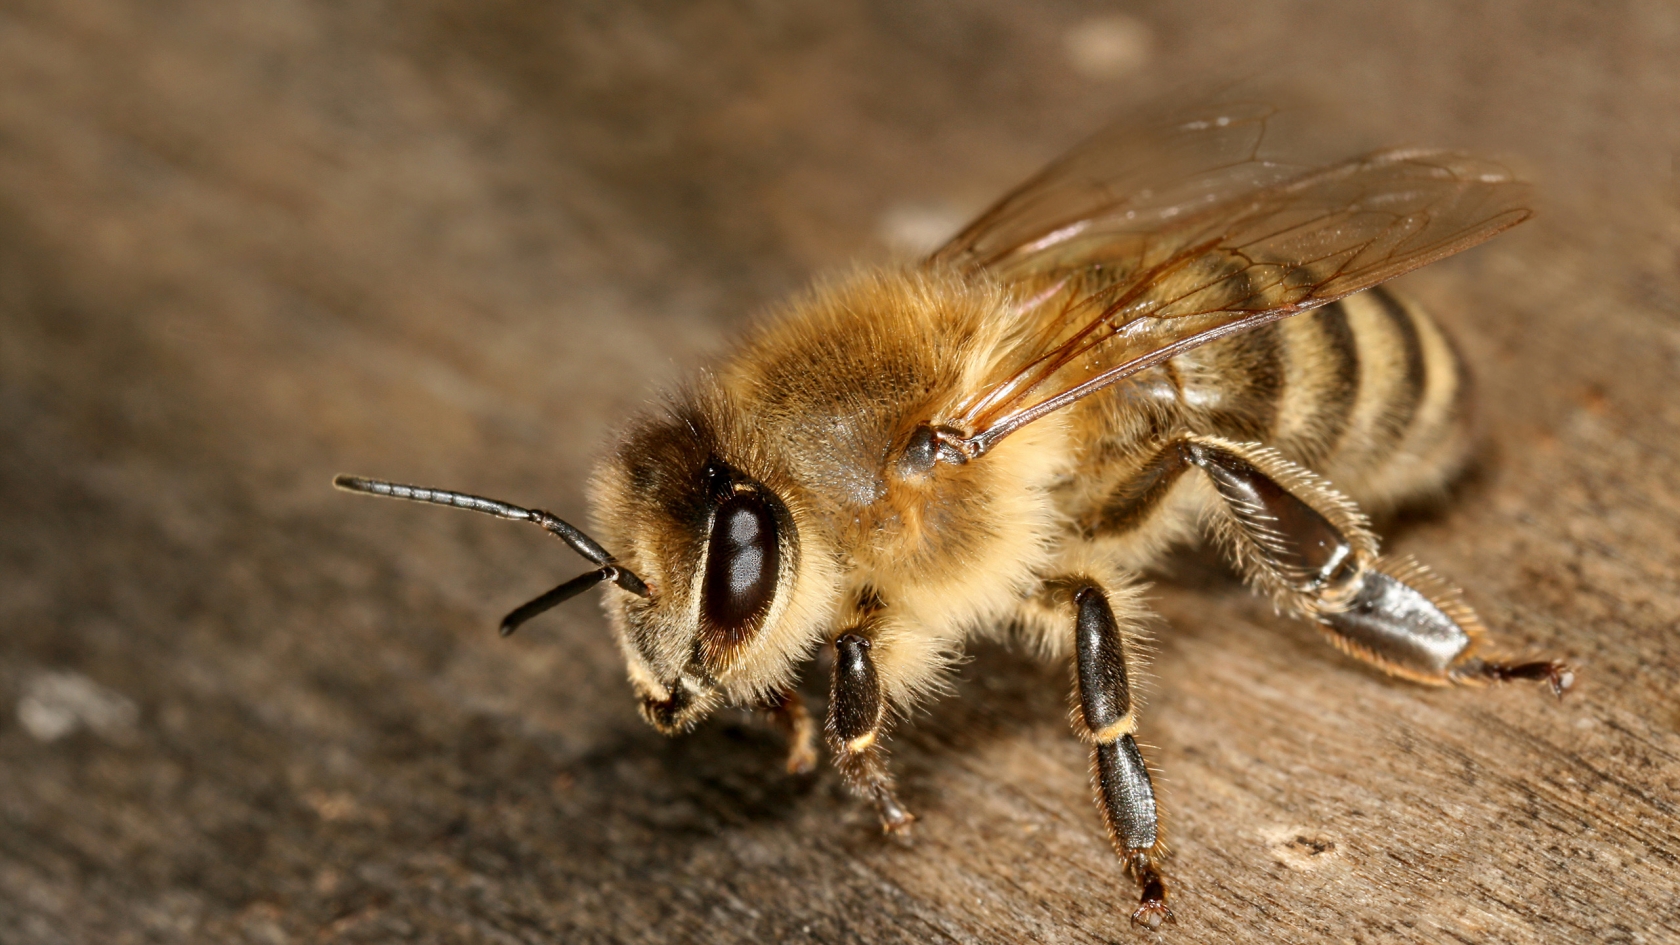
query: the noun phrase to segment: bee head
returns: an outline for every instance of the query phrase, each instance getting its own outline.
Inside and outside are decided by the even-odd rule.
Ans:
[[[796,489],[761,447],[764,438],[737,421],[733,433],[717,434],[734,416],[714,389],[709,397],[632,427],[592,480],[592,499],[601,542],[549,512],[470,494],[343,475],[333,481],[345,491],[448,506],[541,526],[597,566],[517,608],[502,621],[502,635],[591,588],[607,584],[607,611],[647,721],[668,735],[689,728],[723,701],[758,706],[778,698],[793,682],[796,667],[821,641],[822,622],[836,597],[834,567],[822,541],[801,540],[800,507],[787,499]]]
[[[730,447],[750,439],[720,435],[716,415],[701,408],[634,426],[595,475],[591,496],[603,540],[648,584],[648,596],[609,592],[608,611],[646,720],[666,733],[687,729],[723,701],[749,704],[763,701],[792,683],[795,664],[811,651],[815,621],[810,619],[827,570],[801,535],[799,506],[788,498],[796,491],[764,452]]]

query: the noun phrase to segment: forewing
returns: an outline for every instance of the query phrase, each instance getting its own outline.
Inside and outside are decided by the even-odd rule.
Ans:
[[[1300,171],[1259,158],[1276,107],[1261,102],[1237,101],[1204,105],[1171,118],[1149,118],[1117,124],[1088,139],[997,202],[931,257],[930,261],[967,268],[1008,269],[1095,226],[1125,223],[1146,231],[1183,206],[1211,195],[1254,190]]]
[[[1021,425],[1173,355],[1216,338],[1314,308],[1481,242],[1530,216],[1526,189],[1498,165],[1447,152],[1390,149],[1314,170],[1258,158],[1271,110],[1257,106],[1223,107],[1137,136],[1141,153],[1110,132],[1089,142],[1008,197],[933,256],[931,263],[986,270],[1015,288],[1036,329],[1021,341],[1019,368],[967,401],[955,425],[970,432],[967,447],[977,453]],[[1191,168],[1176,176],[1151,164],[1176,153],[1193,159]]]

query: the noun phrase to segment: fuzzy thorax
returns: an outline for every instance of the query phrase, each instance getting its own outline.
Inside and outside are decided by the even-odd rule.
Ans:
[[[760,703],[793,682],[797,667],[825,640],[867,622],[884,696],[901,711],[935,686],[968,632],[1012,615],[1051,556],[1060,525],[1048,489],[1067,469],[1066,431],[1059,416],[1032,424],[1002,442],[981,462],[937,465],[925,475],[904,477],[899,460],[919,426],[957,415],[962,398],[1009,372],[1020,310],[1006,292],[985,281],[914,270],[859,273],[815,288],[765,320],[698,382],[631,426],[597,473],[592,487],[596,522],[606,542],[655,589],[646,601],[611,594],[608,607],[635,685],[645,700],[670,700],[681,689],[688,708],[672,727],[686,725],[717,701]],[[708,464],[722,464],[774,494],[786,510],[774,602],[748,639],[722,658],[708,648],[699,594],[713,512],[701,481]]]

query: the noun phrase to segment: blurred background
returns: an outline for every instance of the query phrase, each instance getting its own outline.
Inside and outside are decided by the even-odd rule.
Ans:
[[[1164,616],[1143,730],[1161,777],[1182,941],[1680,941],[1680,641],[1680,400],[1680,8],[1668,0],[1600,4],[1482,3],[713,2],[0,0],[0,941],[13,942],[1086,942],[1127,940],[1134,893],[1114,865],[1087,792],[1084,749],[1066,733],[1067,674],[1000,649],[978,651],[955,689],[893,741],[906,801],[925,818],[912,846],[884,842],[830,774],[787,779],[774,733],[729,713],[674,741],[642,725],[596,608],[577,602],[502,642],[492,630],[503,612],[579,569],[573,555],[532,528],[334,494],[330,476],[347,471],[475,491],[581,518],[588,465],[614,426],[789,290],[855,262],[911,258],[1058,152],[1136,104],[1202,84],[1256,74],[1322,115],[1327,142],[1452,145],[1506,161],[1538,185],[1540,217],[1489,245],[1403,280],[1452,330],[1476,367],[1488,448],[1451,505],[1392,525],[1393,544],[1454,576],[1513,651],[1568,655],[1583,668],[1578,694],[1557,706],[1528,688],[1439,692],[1385,680],[1339,656],[1213,569],[1190,562],[1153,592]]]

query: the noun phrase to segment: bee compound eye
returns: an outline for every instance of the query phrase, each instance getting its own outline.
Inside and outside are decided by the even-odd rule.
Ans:
[[[780,560],[776,516],[766,497],[756,492],[739,492],[723,500],[716,510],[709,539],[702,595],[702,615],[714,645],[726,648],[743,642],[753,631],[774,597]]]

